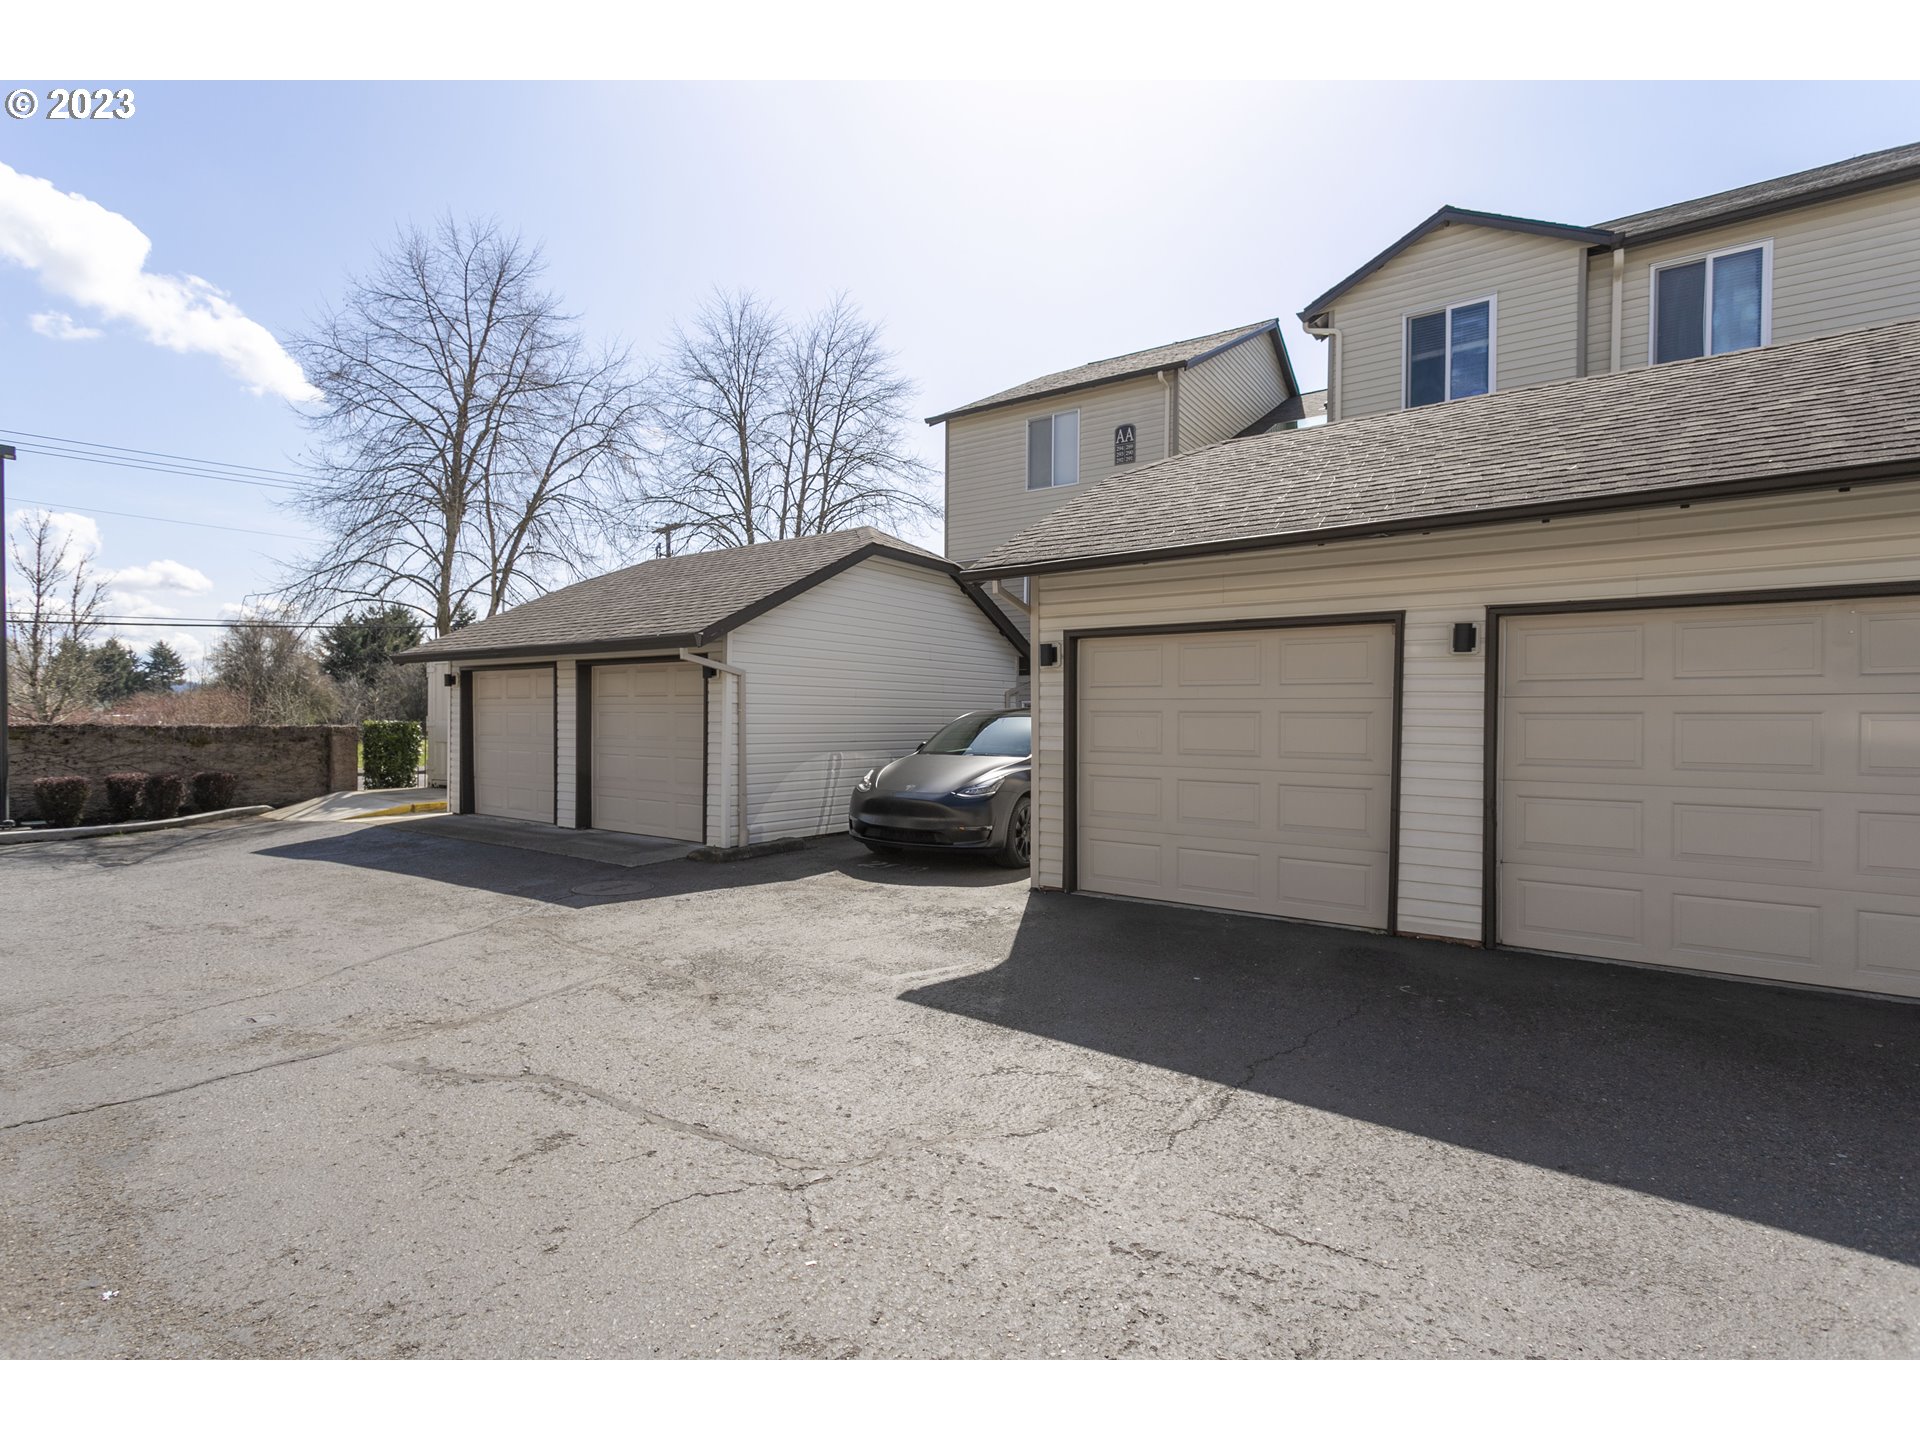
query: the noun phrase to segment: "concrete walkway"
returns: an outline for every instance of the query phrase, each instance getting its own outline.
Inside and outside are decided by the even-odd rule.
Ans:
[[[541,823],[490,816],[451,814],[431,814],[368,822],[389,830],[429,838],[452,839],[514,848],[632,868],[682,859],[702,846],[676,840],[595,830],[574,830]],[[396,797],[393,804],[403,792],[376,792]]]
[[[279,808],[268,813],[267,818],[279,821],[308,821],[333,822],[353,819],[371,812],[398,806],[446,801],[448,792],[445,787],[411,787],[403,788],[337,792]]]

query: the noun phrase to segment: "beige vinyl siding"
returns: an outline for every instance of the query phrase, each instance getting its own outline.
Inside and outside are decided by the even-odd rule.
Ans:
[[[1627,248],[1622,331],[1622,369],[1648,365],[1649,299],[1653,267],[1752,243],[1773,241],[1772,343],[1781,343],[1920,317],[1920,181],[1689,235],[1654,245]]]
[[[1573,377],[1577,372],[1581,294],[1575,265],[1581,243],[1456,223],[1429,234],[1335,301],[1331,323],[1341,332],[1336,395],[1341,419],[1397,410],[1403,407],[1404,319],[1461,303],[1495,296],[1495,389],[1502,390]]]
[[[1182,373],[1178,405],[1178,444],[1183,452],[1230,438],[1279,406],[1286,397],[1286,386],[1271,335],[1260,334]]]
[[[1017,678],[1017,655],[1007,639],[949,577],[915,566],[875,558],[835,576],[731,634],[728,659],[748,672],[749,841],[844,830],[850,788],[865,769],[910,752],[942,724],[969,710],[998,708]]]
[[[1611,368],[1612,294],[1613,261],[1611,251],[1588,256],[1586,299],[1588,315],[1586,341],[1586,375],[1593,376],[1608,374]]]
[[[1041,519],[1087,484],[1113,472],[1113,432],[1123,422],[1136,425],[1136,465],[1165,458],[1168,386],[1152,375],[1002,408],[947,422],[947,493],[946,546],[948,558],[967,564]],[[1069,410],[1080,411],[1080,471],[1078,485],[1034,490],[1027,489],[1027,425],[1029,420]]]
[[[1060,642],[1064,632],[1130,626],[1402,610],[1406,611],[1398,925],[1406,933],[1479,939],[1483,784],[1485,608],[1492,605],[1749,591],[1920,579],[1920,481],[1852,491],[1708,504],[1486,529],[1036,578],[1036,641]],[[1063,884],[1063,669],[1058,665],[1036,670],[1035,883],[1045,889]],[[1469,656],[1449,653],[1450,626],[1459,620],[1481,625],[1481,648]]]

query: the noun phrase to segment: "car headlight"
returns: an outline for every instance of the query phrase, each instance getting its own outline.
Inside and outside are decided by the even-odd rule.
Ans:
[[[959,797],[976,798],[990,796],[996,793],[1010,776],[1011,772],[1003,771],[983,777],[967,786],[956,789],[953,793]]]
[[[867,771],[857,782],[854,788],[856,792],[863,792],[873,790],[878,772],[878,766]]]

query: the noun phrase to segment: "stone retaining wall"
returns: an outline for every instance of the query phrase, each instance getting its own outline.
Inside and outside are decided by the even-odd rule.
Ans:
[[[338,791],[358,789],[356,726],[19,724],[8,727],[11,764],[9,788],[14,819],[39,819],[32,781],[46,776],[80,774],[93,781],[85,819],[105,819],[105,775],[122,771],[175,772],[187,777],[200,770],[230,771],[240,778],[234,804],[280,806]]]

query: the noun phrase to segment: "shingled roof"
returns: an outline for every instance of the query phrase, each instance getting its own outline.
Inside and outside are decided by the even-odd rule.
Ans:
[[[1096,482],[1038,523],[976,561],[965,573],[981,579],[1302,544],[1824,484],[1920,475],[1920,321],[1807,341],[1542,385],[1313,427],[1230,440]]]
[[[1333,301],[1433,231],[1459,223],[1535,234],[1595,248],[1643,244],[1719,225],[1920,178],[1920,144],[1908,144],[1584,227],[1444,206],[1297,312],[1303,322],[1312,325]]]
[[[1291,389],[1296,388],[1282,342],[1278,339],[1278,319],[1269,319],[1226,330],[1093,362],[1049,374],[926,419],[930,425],[1014,403],[1176,368],[1188,368],[1255,336],[1271,332]]]
[[[661,558],[592,578],[534,599],[397,655],[397,660],[422,661],[703,645],[855,564],[878,555],[955,575],[956,564],[876,529],[863,527],[839,532]],[[1018,630],[970,585],[965,590],[1011,640],[1024,649]]]
[[[1920,178],[1920,143],[1894,147],[1676,204],[1661,207],[1607,221],[1597,228],[1620,233],[1628,243],[1640,243],[1803,204]]]

